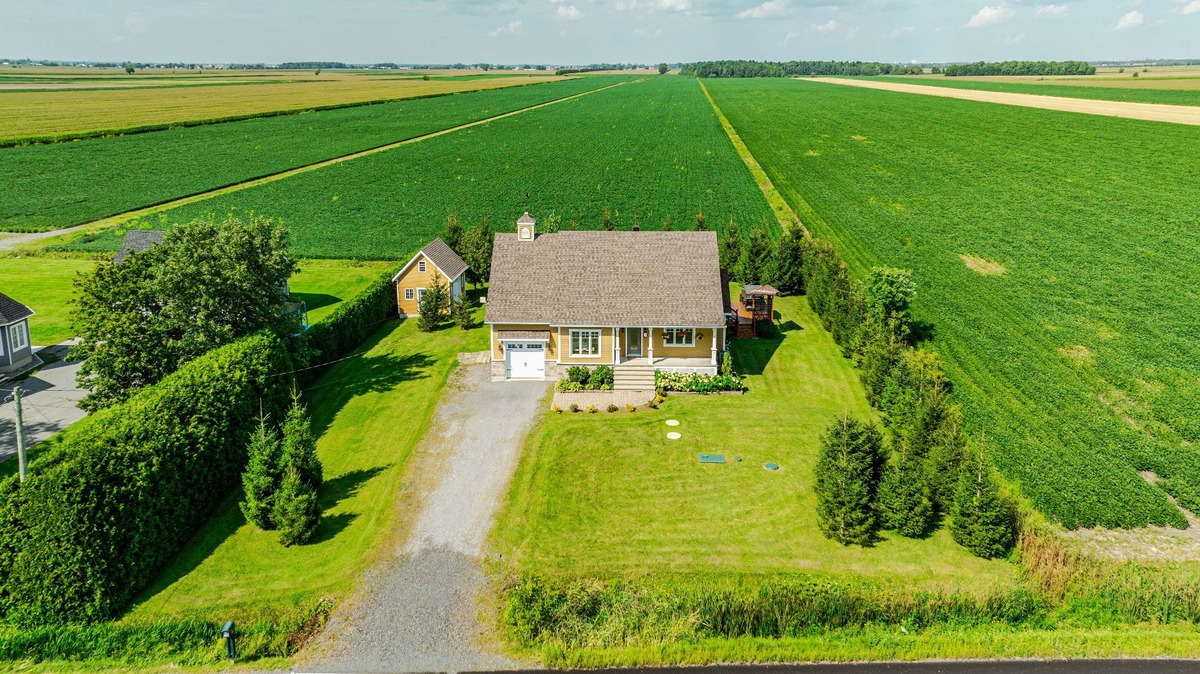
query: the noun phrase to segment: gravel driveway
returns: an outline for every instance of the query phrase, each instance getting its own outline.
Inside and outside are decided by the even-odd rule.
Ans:
[[[437,485],[428,493],[410,536],[396,558],[372,572],[360,597],[336,613],[322,636],[295,669],[307,672],[395,672],[464,671],[512,668],[522,665],[489,652],[480,642],[483,630],[477,618],[476,598],[487,580],[480,566],[487,537],[503,493],[519,459],[524,436],[539,411],[548,386],[545,382],[492,382],[487,365],[460,366],[446,391],[437,413],[438,426],[425,437],[414,456],[416,470],[429,470],[434,475],[418,477],[411,482]]]

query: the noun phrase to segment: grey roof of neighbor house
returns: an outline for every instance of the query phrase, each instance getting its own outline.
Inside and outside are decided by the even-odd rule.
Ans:
[[[0,325],[8,325],[33,315],[35,314],[30,308],[0,292]]]
[[[148,251],[152,246],[163,242],[165,233],[157,230],[128,230],[122,243],[114,258],[115,263],[120,264],[130,254]]]
[[[456,278],[469,268],[467,263],[458,255],[440,238],[436,238],[422,249],[422,253],[435,264],[448,281]]]
[[[486,323],[508,323],[595,326],[724,326],[725,316],[716,232],[570,231],[539,235],[532,241],[520,241],[515,233],[495,235],[485,317]]]

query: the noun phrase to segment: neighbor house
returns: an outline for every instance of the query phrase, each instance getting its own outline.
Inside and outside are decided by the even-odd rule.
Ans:
[[[0,292],[0,380],[20,374],[39,364],[40,360],[34,355],[30,341],[28,319],[35,311]]]
[[[396,288],[398,313],[403,316],[417,316],[421,297],[433,285],[435,275],[440,276],[441,282],[449,289],[449,302],[451,306],[462,298],[465,288],[467,265],[442,239],[436,238],[415,255],[393,278]]]
[[[725,346],[728,302],[723,287],[715,232],[567,231],[538,235],[535,221],[526,213],[518,222],[517,232],[495,235],[485,319],[491,330],[492,375],[497,378],[526,379],[561,378],[569,365],[613,365],[617,388],[653,388],[654,371],[667,370],[715,374]]]
[[[132,254],[144,252],[164,241],[165,232],[155,230],[135,230],[127,231],[120,247],[114,257],[114,262],[121,265],[127,257]]]

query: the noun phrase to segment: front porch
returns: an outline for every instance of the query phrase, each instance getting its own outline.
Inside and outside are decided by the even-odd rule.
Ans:
[[[652,358],[648,357],[623,357],[616,367],[652,367],[656,370],[661,370],[691,372],[704,372],[710,374],[715,374],[716,365],[710,357],[674,357]]]

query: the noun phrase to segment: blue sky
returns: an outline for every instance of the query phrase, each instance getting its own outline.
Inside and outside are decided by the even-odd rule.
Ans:
[[[294,60],[329,60],[351,62],[429,62],[558,63],[687,61],[717,58],[792,59],[855,59],[899,62],[1028,59],[1119,59],[1200,57],[1200,0],[841,0],[463,0],[206,0],[202,1],[40,0],[0,0],[0,56],[12,58],[273,63]]]

